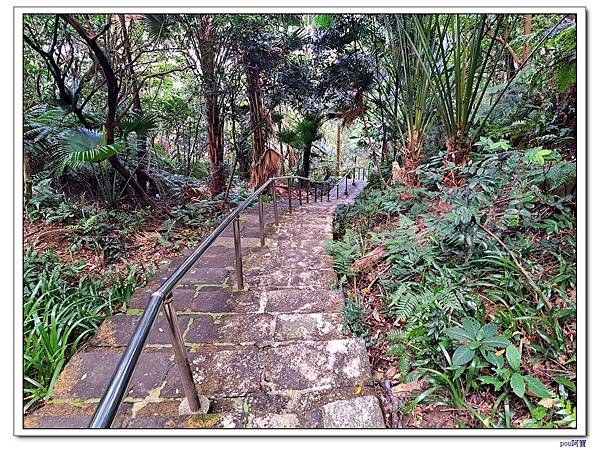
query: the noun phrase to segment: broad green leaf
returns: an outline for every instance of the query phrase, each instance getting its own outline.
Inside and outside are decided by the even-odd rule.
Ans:
[[[490,149],[502,148],[504,150],[508,150],[509,146],[509,144],[508,142],[504,140],[500,140],[499,142],[493,143],[490,147]]]
[[[555,382],[564,386],[573,392],[576,392],[576,385],[572,381],[565,377],[559,376],[554,376],[553,378]]]
[[[518,370],[520,366],[521,359],[521,355],[517,348],[513,345],[511,343],[506,349],[506,357],[509,364],[512,368],[513,370],[518,371]]]
[[[478,340],[482,340],[482,339],[494,336],[497,334],[497,325],[492,323],[487,323],[489,324],[486,324],[482,327],[480,329],[477,333],[477,338]]]
[[[496,368],[500,369],[504,364],[504,358],[493,353],[493,352],[483,350],[482,353],[484,357],[489,363],[493,364]]]
[[[506,348],[509,344],[510,346],[510,341],[506,338],[502,336],[494,336],[492,337],[484,338],[481,342],[486,345],[493,347]]]
[[[455,351],[452,357],[452,361],[453,365],[458,366],[466,364],[472,360],[475,355],[475,351],[471,349],[467,346],[463,345],[458,347]]]
[[[526,381],[528,390],[534,395],[541,398],[547,398],[552,397],[550,393],[542,382],[536,378],[531,376],[525,376],[524,379]]]
[[[476,340],[477,333],[481,327],[480,323],[478,321],[471,317],[466,317],[463,321],[462,325],[466,332],[470,335],[472,340]]]
[[[317,28],[326,29],[330,28],[333,22],[333,17],[330,15],[317,15],[313,17],[313,23]]]
[[[494,386],[494,390],[497,391],[501,388],[504,383],[503,381],[498,379],[494,377],[485,375],[478,378],[484,384],[490,384]]]
[[[467,331],[462,328],[458,327],[455,327],[451,328],[447,328],[443,330],[444,333],[451,338],[457,340],[468,340],[466,341],[472,340],[472,338],[468,333]]]
[[[525,383],[524,379],[520,374],[515,372],[511,377],[510,382],[511,387],[513,391],[518,397],[523,398],[525,391]]]

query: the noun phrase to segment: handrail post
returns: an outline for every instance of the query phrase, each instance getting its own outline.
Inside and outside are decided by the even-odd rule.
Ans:
[[[288,209],[290,214],[292,214],[292,193],[291,178],[288,178]]]
[[[324,188],[322,184],[320,187],[320,200],[322,203],[323,199],[323,190]]]
[[[327,194],[327,200],[329,203],[330,199],[330,193],[331,189],[328,185]]]
[[[262,193],[258,196],[258,205],[259,221],[260,241],[261,247],[264,247],[265,243],[264,222],[264,204],[263,200]]]
[[[310,199],[309,194],[310,185],[308,181],[305,183],[307,184],[306,193],[306,203],[308,204]]]
[[[176,362],[178,366],[186,398],[187,398],[189,408],[191,412],[196,412],[200,410],[200,405],[188,358],[180,328],[179,327],[176,314],[172,304],[172,293],[169,293],[163,302],[163,314],[168,325]]]
[[[349,195],[348,190],[348,174],[346,174],[345,181],[345,195],[347,196]]]
[[[336,185],[336,199],[339,199],[339,180],[338,183]]]
[[[275,179],[272,182],[272,196],[274,215],[274,219],[275,225],[278,225],[277,203],[277,199],[276,188]]]
[[[298,179],[298,192],[299,204],[301,207],[303,202],[302,197],[302,190],[301,181],[302,180]]]
[[[317,193],[318,185],[315,184],[314,190],[315,204],[318,200],[317,197]]]
[[[242,290],[244,287],[243,275],[242,266],[242,259],[241,238],[239,217],[236,217],[233,222],[234,246],[236,262],[237,284],[238,290]]]

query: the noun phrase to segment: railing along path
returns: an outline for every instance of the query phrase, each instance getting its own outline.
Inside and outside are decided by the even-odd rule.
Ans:
[[[326,192],[327,201],[330,201],[330,194],[333,189],[328,183],[299,176],[272,177],[262,185],[221,222],[211,233],[150,297],[149,302],[118,364],[90,423],[89,428],[109,428],[112,423],[125,396],[135,368],[148,336],[161,308],[167,324],[175,357],[190,410],[194,412],[200,410],[200,404],[186,352],[185,346],[172,303],[172,292],[179,282],[191,269],[229,225],[233,224],[236,275],[238,289],[244,289],[242,265],[242,251],[239,215],[258,198],[258,209],[261,247],[265,245],[263,194],[270,188],[271,192],[275,225],[278,224],[276,181],[287,180],[288,211],[292,214],[292,191],[297,188],[299,205],[302,205],[303,190],[306,190],[306,204],[310,198],[311,183],[314,187],[314,200],[318,202],[319,193],[322,202],[325,187],[329,187]],[[335,185],[337,199],[340,194],[340,183],[345,179],[344,194],[348,196],[348,180],[351,173],[353,185],[357,179],[366,179],[367,174],[365,169],[360,167],[351,167]],[[293,180],[298,180],[298,186],[293,186]],[[301,181],[307,182],[303,188]]]

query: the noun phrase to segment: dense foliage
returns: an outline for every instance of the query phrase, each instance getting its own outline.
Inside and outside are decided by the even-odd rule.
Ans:
[[[461,187],[443,186],[445,168],[440,157],[420,166],[421,188],[372,186],[353,206],[339,211],[336,226],[339,241],[330,242],[335,268],[348,297],[345,310],[348,330],[368,340],[382,379],[391,374],[403,387],[422,380],[429,388],[401,401],[398,412],[407,419],[419,403],[433,404],[439,400],[460,409],[468,409],[479,427],[563,427],[575,425],[575,409],[565,410],[565,404],[574,405],[575,393],[576,332],[575,207],[572,195],[564,193],[564,187],[575,175],[574,163],[564,161],[556,150],[512,148],[508,142],[481,138],[470,162],[460,172],[466,183]]]
[[[145,283],[155,267],[201,239],[238,202],[272,175],[298,174],[323,180],[335,178],[356,164],[371,168],[368,191],[351,207],[338,211],[335,241],[329,245],[343,289],[347,291],[345,330],[368,341],[391,427],[402,421],[420,427],[418,409],[440,400],[458,409],[451,425],[478,426],[574,426],[575,398],[576,64],[576,25],[573,18],[551,14],[312,15],[302,14],[29,14],[24,16],[24,336],[25,410],[30,410],[49,398],[59,371],[105,316],[124,309],[135,288]]]

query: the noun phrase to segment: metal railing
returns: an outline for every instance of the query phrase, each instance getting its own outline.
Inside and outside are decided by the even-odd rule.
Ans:
[[[261,246],[265,245],[263,193],[271,186],[271,192],[275,225],[278,225],[277,196],[276,180],[287,180],[288,211],[292,214],[292,191],[297,188],[299,205],[302,205],[304,192],[306,190],[306,203],[310,202],[311,184],[314,189],[314,202],[318,201],[318,190],[320,186],[320,200],[323,201],[324,190],[327,185],[327,202],[333,187],[327,183],[313,180],[299,176],[272,177],[262,185],[221,222],[211,233],[150,297],[149,302],[115,370],[107,388],[89,424],[89,428],[109,428],[114,420],[127,390],[137,363],[154,322],[162,306],[163,315],[166,320],[175,357],[190,410],[194,412],[201,409],[185,347],[172,302],[172,292],[180,280],[185,276],[229,225],[233,224],[236,275],[238,289],[243,289],[244,285],[242,266],[242,248],[239,215],[258,198],[258,205],[260,240]],[[364,168],[352,167],[346,173],[336,184],[336,198],[339,198],[340,183],[345,180],[344,194],[348,195],[348,176],[352,173],[352,183],[355,184],[358,169],[358,179],[364,178],[366,173]],[[298,186],[293,186],[293,179],[298,180]],[[302,186],[301,180],[306,182],[306,186]]]

